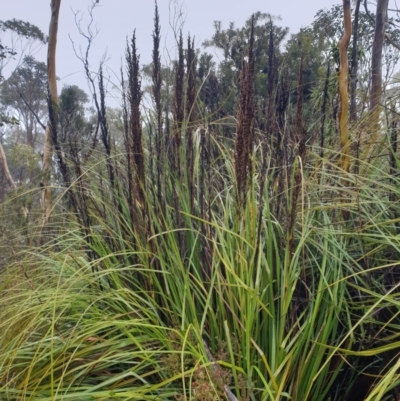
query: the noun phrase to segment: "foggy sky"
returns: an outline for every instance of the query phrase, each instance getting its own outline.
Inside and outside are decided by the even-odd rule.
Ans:
[[[230,21],[235,22],[236,27],[241,27],[253,12],[259,11],[269,13],[275,16],[281,16],[282,20],[276,23],[290,28],[290,33],[296,33],[301,28],[310,24],[318,10],[340,3],[338,0],[206,0],[158,0],[162,39],[162,63],[167,64],[169,58],[175,58],[174,28],[184,22],[183,31],[185,36],[188,32],[195,37],[196,47],[200,47],[204,40],[210,38],[214,31],[213,21],[217,20],[222,21],[222,27],[227,28]],[[107,52],[106,68],[110,81],[107,89],[111,90],[113,82],[119,87],[119,72],[125,49],[127,36],[131,37],[133,30],[136,29],[137,45],[142,62],[149,63],[151,59],[154,6],[154,0],[99,0],[99,4],[94,11],[94,26],[98,28],[99,32],[93,44],[90,57],[91,69],[96,72],[100,61]],[[60,79],[59,91],[64,84],[77,84],[88,92],[81,62],[76,58],[71,45],[70,35],[78,50],[80,45],[84,51],[87,43],[79,36],[74,20],[74,13],[80,11],[79,17],[83,28],[87,26],[87,9],[92,0],[61,0],[57,52],[57,75]],[[0,18],[2,21],[14,18],[27,21],[38,26],[47,35],[50,17],[50,0],[0,0],[1,6]],[[41,61],[46,61],[46,50],[44,47],[35,57]],[[182,14],[176,23],[181,8]]]

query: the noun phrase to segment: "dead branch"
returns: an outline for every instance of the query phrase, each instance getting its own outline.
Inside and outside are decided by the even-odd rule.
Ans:
[[[204,340],[203,342],[207,356],[207,357],[211,363],[212,362],[211,368],[215,374],[217,372],[217,368],[215,364],[215,359],[214,359],[208,346]],[[227,385],[224,385],[224,391],[226,396],[229,401],[238,401],[238,400],[231,390],[229,388]]]

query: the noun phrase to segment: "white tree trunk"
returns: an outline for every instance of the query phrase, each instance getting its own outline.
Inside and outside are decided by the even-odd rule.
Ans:
[[[2,170],[7,182],[12,189],[16,189],[16,185],[13,179],[9,170],[5,153],[3,148],[1,144],[0,145],[0,163]]]
[[[58,104],[58,97],[56,77],[56,49],[58,26],[59,13],[61,0],[51,0],[51,17],[49,30],[48,51],[47,63],[48,77],[49,91],[55,112]],[[52,197],[50,183],[51,165],[53,149],[52,136],[52,129],[49,121],[45,131],[45,137],[43,153],[43,178],[42,199],[44,212],[43,213],[43,227],[47,222],[51,212],[51,205]]]

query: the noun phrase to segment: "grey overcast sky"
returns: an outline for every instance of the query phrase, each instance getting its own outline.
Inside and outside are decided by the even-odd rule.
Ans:
[[[175,52],[172,24],[173,25],[175,4],[178,4],[183,12],[184,25],[183,30],[184,34],[190,33],[195,39],[197,47],[213,33],[213,21],[217,20],[222,21],[222,26],[226,28],[231,20],[238,28],[256,11],[266,12],[282,18],[279,24],[289,27],[291,33],[295,33],[301,28],[310,24],[318,10],[340,3],[338,0],[183,0],[158,0],[164,51],[162,62],[166,62],[169,53],[173,59]],[[91,50],[90,64],[93,71],[97,71],[99,62],[106,51],[108,59],[106,64],[111,82],[118,84],[118,78],[114,74],[119,74],[119,70],[124,53],[127,35],[131,36],[136,28],[137,44],[142,63],[150,63],[151,57],[154,4],[154,0],[100,0],[94,11],[95,26],[100,30]],[[78,48],[80,44],[85,49],[85,43],[79,35],[74,22],[74,12],[82,12],[82,26],[85,27],[87,19],[87,9],[93,0],[61,0],[57,54],[57,75],[60,79],[60,88],[65,84],[77,84],[87,91],[81,64],[74,55],[69,34]],[[0,20],[6,20],[14,18],[27,21],[38,26],[44,33],[48,34],[50,11],[50,0],[0,0],[1,10]],[[35,57],[45,62],[46,49],[42,49]]]

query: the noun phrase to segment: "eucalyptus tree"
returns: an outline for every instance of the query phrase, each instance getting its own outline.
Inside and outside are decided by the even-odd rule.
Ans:
[[[14,118],[19,121],[20,125],[26,132],[26,138],[24,142],[33,148],[35,147],[37,136],[40,131],[40,122],[46,113],[46,109],[47,103],[46,99],[47,91],[47,69],[45,63],[36,60],[31,56],[25,56],[23,62],[4,83],[0,88],[1,102],[6,111],[7,115]]]
[[[43,152],[43,175],[44,181],[42,184],[42,199],[44,211],[42,224],[45,225],[50,217],[51,209],[51,195],[50,182],[51,164],[53,149],[53,145],[57,146],[56,141],[56,114],[55,109],[58,105],[58,96],[56,76],[56,49],[58,26],[59,13],[61,2],[61,0],[52,0],[50,5],[51,9],[51,15],[49,31],[49,38],[47,58],[47,70],[49,93],[49,110],[50,118],[45,131],[45,136]],[[61,154],[58,150],[58,158],[61,165],[62,163]]]
[[[377,3],[374,34],[372,49],[371,76],[371,92],[370,109],[374,116],[378,117],[377,108],[381,100],[382,88],[382,55],[385,35],[385,31],[388,9],[388,0],[378,0]],[[373,124],[377,129],[378,121],[375,117]]]
[[[352,120],[371,107],[369,100],[374,91],[373,86],[378,74],[382,77],[383,81],[389,81],[395,67],[400,59],[400,46],[396,45],[400,42],[400,30],[396,23],[396,17],[387,13],[388,0],[383,0],[385,4],[380,0],[376,3],[379,11],[375,14],[366,7],[367,2],[363,1],[364,7],[360,7],[360,0],[355,0],[353,11],[353,39],[349,47],[349,61],[352,86],[353,89],[357,83],[357,91],[352,89]],[[332,56],[337,68],[339,66],[339,57],[338,44],[344,33],[343,12],[341,5],[336,5],[330,8],[318,11],[311,26],[315,35],[319,37],[325,49],[332,49]],[[385,23],[380,22],[377,33],[376,20],[382,21],[382,17],[385,18]],[[376,73],[379,64],[381,68],[381,75]],[[354,96],[357,103],[356,114]],[[376,41],[380,38],[381,45]]]
[[[13,20],[0,21],[0,85],[4,78],[4,69],[12,64],[13,64],[16,69],[23,60],[25,56],[30,56],[35,52],[43,45],[47,43],[47,37],[38,27],[26,21],[18,20],[14,18]]]
[[[90,110],[85,106],[89,101],[89,97],[82,89],[75,85],[71,85],[62,87],[59,99],[58,122],[58,133],[60,145],[66,154],[75,159],[80,158],[84,149],[91,145],[90,137],[93,130],[93,122],[90,118]]]
[[[0,21],[0,88],[5,83],[8,76],[11,76],[16,69],[21,66],[26,56],[31,56],[42,46],[47,42],[47,37],[38,27],[28,22],[15,19]],[[8,114],[5,106],[0,97],[0,127],[7,125],[14,125],[18,123],[18,119],[14,116]]]
[[[32,60],[34,60],[32,54],[38,51],[47,41],[46,35],[36,26],[26,21],[18,20],[14,18],[13,20],[0,21],[0,89],[8,83],[15,83],[16,77],[19,73],[23,73],[23,71]],[[19,121],[13,114],[9,115],[7,112],[8,105],[4,104],[3,94],[0,94],[0,126],[7,125],[16,125]]]

